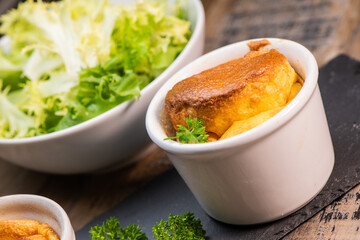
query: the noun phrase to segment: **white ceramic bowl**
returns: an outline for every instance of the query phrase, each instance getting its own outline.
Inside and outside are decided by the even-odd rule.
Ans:
[[[215,142],[200,144],[183,144],[169,140],[162,140],[167,137],[160,121],[160,112],[163,107],[165,96],[174,84],[185,78],[235,58],[239,58],[250,51],[245,41],[226,46],[202,56],[182,69],[167,82],[157,93],[150,104],[147,112],[146,121],[147,130],[152,140],[164,150],[205,211],[214,218],[227,223],[236,224],[252,224],[270,221],[286,216],[305,205],[323,188],[331,173],[334,163],[334,153],[322,101],[317,82],[318,78],[318,68],[314,57],[306,48],[299,44],[288,40],[275,39],[269,38],[270,44],[266,49],[275,48],[284,54],[295,69],[305,80],[304,86],[294,100],[286,106],[283,110],[266,122],[248,131],[234,137]]]
[[[65,211],[55,202],[47,198],[35,195],[20,194],[18,195],[13,195],[2,197],[0,197],[0,220],[15,219],[29,219],[36,220],[40,222],[49,224],[52,229],[56,232],[61,240],[75,240],[75,235],[69,219]]]
[[[0,158],[24,167],[45,172],[67,174],[89,172],[102,169],[110,166],[113,164],[127,164],[132,155],[139,152],[144,147],[151,142],[146,133],[145,124],[145,116],[146,110],[152,98],[158,89],[179,69],[202,54],[204,45],[204,11],[200,0],[187,0],[188,4],[188,18],[192,25],[192,35],[187,45],[182,52],[172,64],[157,78],[141,91],[141,97],[137,100],[126,102],[96,117],[78,125],[57,132],[35,137],[20,139],[0,139]],[[122,2],[120,0],[111,2]]]

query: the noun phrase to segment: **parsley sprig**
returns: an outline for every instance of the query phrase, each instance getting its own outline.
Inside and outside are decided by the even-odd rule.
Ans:
[[[112,217],[109,219],[100,226],[96,226],[92,227],[90,231],[89,231],[91,239],[94,240],[148,240],[147,236],[142,231],[139,226],[135,225],[129,225],[128,227],[124,228],[121,227],[119,222],[117,218]]]
[[[194,214],[190,212],[186,212],[183,216],[174,215],[170,214],[167,221],[162,220],[156,224],[153,228],[154,238],[160,240],[204,240],[206,232],[202,227],[200,219],[195,219]]]
[[[165,138],[164,140],[175,139],[182,143],[203,143],[208,142],[208,136],[205,130],[204,121],[196,118],[192,118],[190,114],[189,117],[185,118],[186,124],[187,122],[187,127],[186,127],[182,125],[177,125],[178,129],[176,133],[176,136],[172,137]]]

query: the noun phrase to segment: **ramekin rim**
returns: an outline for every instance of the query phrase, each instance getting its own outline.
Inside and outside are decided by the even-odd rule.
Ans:
[[[11,195],[8,195],[0,197],[0,201],[11,201],[11,202],[15,201],[26,204],[32,203],[36,202],[43,206],[47,204],[49,204],[51,208],[48,209],[55,214],[58,218],[59,221],[61,225],[61,233],[58,233],[60,239],[68,239],[69,236],[74,237],[74,231],[69,218],[66,212],[65,211],[58,203],[51,199],[43,196],[32,194],[15,194]]]

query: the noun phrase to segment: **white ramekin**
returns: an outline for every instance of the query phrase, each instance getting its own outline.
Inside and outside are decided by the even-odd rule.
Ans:
[[[25,194],[20,194],[16,195],[12,195],[0,197],[0,220],[15,219],[29,219],[36,220],[40,222],[49,224],[52,229],[56,232],[61,240],[75,240],[75,234],[69,219],[66,213],[61,206],[52,200],[41,196]]]
[[[270,221],[286,216],[308,203],[323,187],[327,181],[332,171],[334,163],[334,153],[323,105],[318,85],[318,67],[314,56],[303,46],[292,41],[282,39],[268,38],[271,43],[266,49],[274,48],[284,54],[295,69],[305,80],[303,87],[295,99],[276,115],[269,120],[254,128],[237,136],[220,141],[202,144],[183,144],[169,140],[164,140],[167,136],[161,124],[160,113],[163,108],[165,96],[174,84],[185,78],[217,65],[242,56],[250,50],[244,41],[226,46],[209,53],[197,59],[183,68],[166,83],[157,93],[150,104],[146,118],[146,125],[149,136],[154,142],[164,150],[205,211],[215,219],[232,224],[252,224]]]

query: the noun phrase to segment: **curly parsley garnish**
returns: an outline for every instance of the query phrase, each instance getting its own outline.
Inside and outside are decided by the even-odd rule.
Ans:
[[[174,139],[178,139],[179,142],[184,143],[204,143],[208,142],[208,136],[203,125],[204,121],[196,118],[192,118],[190,114],[189,117],[185,118],[186,124],[187,122],[187,127],[186,127],[182,125],[177,125],[178,129],[176,133],[176,136],[172,137],[165,138],[164,140]]]
[[[200,219],[195,219],[194,214],[190,212],[186,212],[183,216],[174,215],[170,214],[167,221],[162,220],[154,225],[152,229],[154,236],[155,240],[205,240],[205,236],[206,232],[203,228]],[[116,218],[112,217],[109,219],[100,226],[95,226],[91,228],[90,232],[90,236],[92,240],[148,240],[147,236],[142,231],[138,225],[130,225],[125,228],[121,228],[119,221]]]
[[[204,240],[206,232],[203,228],[200,219],[195,219],[194,214],[190,212],[186,212],[183,216],[174,215],[170,214],[167,221],[162,220],[156,224],[153,228],[154,238],[160,240]]]
[[[129,225],[128,227],[124,228],[121,227],[119,222],[117,218],[112,217],[109,219],[100,226],[96,226],[92,227],[89,233],[92,240],[148,240],[147,236],[142,231],[139,226],[135,225]]]

